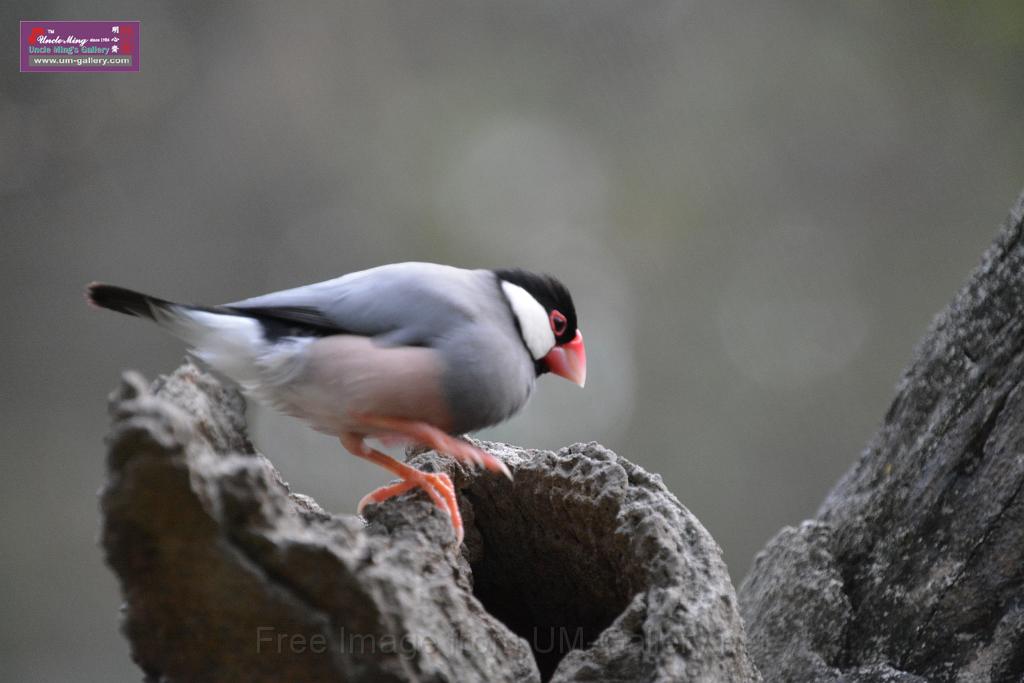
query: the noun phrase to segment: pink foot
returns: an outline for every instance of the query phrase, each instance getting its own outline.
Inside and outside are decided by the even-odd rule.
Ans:
[[[355,417],[364,425],[380,431],[385,439],[403,438],[412,442],[425,445],[440,453],[444,453],[467,465],[481,467],[504,475],[511,481],[512,476],[506,465],[499,459],[465,440],[448,434],[441,430],[426,423],[394,418],[360,414]]]
[[[366,505],[379,503],[418,487],[423,489],[428,495],[436,506],[449,515],[456,537],[456,545],[462,544],[464,536],[464,529],[453,485],[447,474],[441,473],[418,472],[410,474],[408,479],[400,482],[379,488],[369,493],[360,500],[356,509],[361,514]]]

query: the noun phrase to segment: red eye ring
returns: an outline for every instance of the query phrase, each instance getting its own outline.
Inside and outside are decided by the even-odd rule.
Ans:
[[[561,336],[566,332],[567,324],[567,319],[559,310],[552,310],[549,317],[552,330],[557,337]]]

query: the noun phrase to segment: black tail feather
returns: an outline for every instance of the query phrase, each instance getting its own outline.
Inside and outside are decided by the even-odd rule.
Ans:
[[[319,337],[343,333],[342,329],[314,309],[302,306],[266,308],[236,308],[228,306],[203,306],[179,304],[121,287],[99,283],[91,283],[86,290],[86,299],[90,304],[129,315],[160,321],[155,318],[154,309],[174,308],[250,318],[260,323],[268,340],[291,336],[308,336]]]
[[[87,301],[93,305],[126,314],[150,319],[154,319],[152,308],[170,305],[171,302],[124,288],[100,283],[92,283],[87,287],[86,294]]]

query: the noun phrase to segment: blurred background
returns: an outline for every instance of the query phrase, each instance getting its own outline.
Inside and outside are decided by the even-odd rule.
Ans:
[[[19,74],[13,40],[0,70],[0,305],[5,373],[2,392],[3,474],[0,480],[0,657],[8,681],[139,680],[118,625],[119,591],[98,550],[97,492],[104,479],[105,399],[124,367],[154,376],[178,365],[184,349],[151,325],[84,306],[82,285],[96,278],[179,300],[215,303],[331,277],[386,262],[423,259],[467,266],[520,266],[557,273],[573,290],[590,354],[587,390],[546,377],[525,413],[483,436],[546,449],[594,439],[661,476],[718,540],[737,582],[771,534],[810,515],[876,428],[912,347],[973,268],[1024,182],[1024,7],[1021,3],[605,2],[140,3],[67,1],[2,4],[0,27],[13,37],[19,19],[141,19],[141,74]],[[352,513],[359,496],[389,477],[301,425],[252,407],[253,438],[293,486],[337,513]]]

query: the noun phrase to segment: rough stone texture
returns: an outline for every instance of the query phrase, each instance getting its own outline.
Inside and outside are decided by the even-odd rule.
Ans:
[[[898,384],[896,396],[876,437],[824,501],[816,520],[779,533],[759,556],[740,593],[751,655],[767,680],[866,681],[1024,681],[1024,394],[1020,388],[1024,373],[1024,194],[991,249],[949,308],[937,317]]]
[[[149,681],[540,681],[759,681],[748,659],[736,599],[716,543],[655,476],[596,444],[579,444],[555,453],[482,444],[509,464],[515,482],[467,470],[429,452],[414,456],[418,467],[449,472],[458,488],[467,529],[466,544],[456,550],[447,520],[417,492],[369,509],[365,526],[358,517],[328,515],[311,499],[291,493],[271,464],[247,441],[242,397],[188,363],[149,389],[140,376],[128,372],[110,400],[113,425],[109,443],[109,481],[102,495],[103,545],[125,593],[124,630]]]
[[[462,493],[474,512],[476,532],[468,535],[467,548],[475,582],[474,592],[492,613],[535,646],[542,676],[554,669],[553,681],[754,680],[758,677],[748,663],[734,592],[716,543],[690,512],[665,488],[659,476],[651,474],[597,444],[577,444],[556,453],[515,449],[499,444],[486,444],[489,451],[502,457],[516,476],[512,484],[494,477],[478,477]],[[565,636],[594,646],[570,651],[563,659],[561,652],[544,653],[565,626]]]

